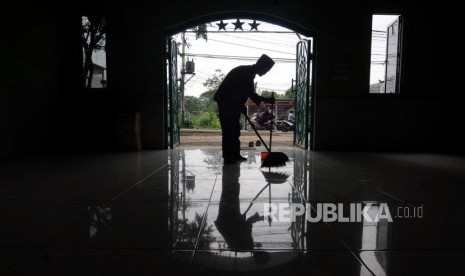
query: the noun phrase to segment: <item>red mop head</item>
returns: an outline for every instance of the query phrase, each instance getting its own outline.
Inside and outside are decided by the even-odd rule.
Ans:
[[[289,159],[287,155],[281,152],[269,152],[265,159],[263,161],[261,165],[261,167],[278,167],[285,166]]]

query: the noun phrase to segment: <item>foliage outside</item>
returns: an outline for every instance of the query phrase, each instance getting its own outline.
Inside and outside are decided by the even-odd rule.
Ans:
[[[83,49],[84,56],[83,75],[84,87],[91,88],[92,81],[94,72],[92,57],[93,53],[101,50],[105,50],[105,39],[106,29],[105,18],[102,16],[83,16],[81,24],[81,42]]]
[[[204,129],[220,129],[221,127],[219,119],[216,113],[210,112],[211,113],[206,113],[190,115],[190,122],[192,126],[192,127]]]
[[[208,78],[202,85],[206,88],[205,92],[201,93],[199,97],[191,96],[185,96],[185,106],[187,115],[183,124],[182,127],[190,128],[213,129],[219,129],[221,128],[218,115],[217,105],[213,98],[215,93],[225,76],[221,71],[217,69],[212,77]],[[265,97],[271,97],[272,93],[274,93],[276,99],[294,99],[295,95],[295,91],[291,88],[288,88],[283,95],[283,93],[277,93],[274,91],[264,90],[257,93]]]

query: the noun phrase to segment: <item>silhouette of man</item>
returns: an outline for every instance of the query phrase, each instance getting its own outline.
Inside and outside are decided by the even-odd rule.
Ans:
[[[223,237],[229,249],[234,250],[248,250],[253,252],[254,260],[261,265],[269,260],[269,254],[265,252],[258,252],[254,250],[256,246],[253,239],[252,232],[253,224],[259,221],[263,221],[264,218],[257,213],[247,218],[245,213],[241,213],[239,196],[240,192],[240,185],[239,181],[240,173],[240,167],[238,163],[234,165],[227,165],[223,166],[222,189],[217,218],[214,223],[217,229]]]
[[[255,64],[251,65],[243,65],[233,68],[226,76],[216,92],[214,98],[218,105],[219,116],[222,132],[222,147],[224,162],[226,164],[233,164],[239,161],[247,160],[240,155],[240,123],[239,121],[241,112],[246,114],[245,103],[249,97],[257,106],[263,101],[274,104],[275,100],[274,97],[262,97],[255,92],[254,81],[255,75],[263,76],[272,68],[275,62],[268,56],[264,54],[259,58]]]

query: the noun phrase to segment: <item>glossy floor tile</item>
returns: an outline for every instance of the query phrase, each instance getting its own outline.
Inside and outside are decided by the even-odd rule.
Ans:
[[[361,259],[367,266],[369,270],[377,275],[457,275],[462,274],[463,268],[463,261],[465,258],[465,254],[463,251],[447,250],[411,250],[399,251],[363,251],[359,253]]]
[[[426,275],[451,274],[460,268],[465,255],[465,224],[462,217],[465,212],[465,157],[443,154],[405,153],[313,152],[290,147],[274,148],[289,155],[290,161],[281,167],[261,168],[260,148],[243,150],[242,154],[248,160],[232,165],[224,165],[219,147],[180,147],[173,150],[23,157],[0,162],[0,273],[7,275],[96,275],[123,274],[146,275],[161,274],[182,275],[289,275],[296,274],[329,275]]]
[[[358,275],[373,275],[352,252],[347,251],[261,251],[243,252],[239,251],[197,251],[195,254],[194,263],[191,269],[191,275]],[[337,261],[337,265],[333,264]]]
[[[15,266],[8,271],[8,275],[152,275],[157,272],[160,275],[186,275],[189,271],[189,264],[192,258],[192,251],[156,250],[112,249],[51,249],[44,249],[34,254],[23,260],[22,265]]]

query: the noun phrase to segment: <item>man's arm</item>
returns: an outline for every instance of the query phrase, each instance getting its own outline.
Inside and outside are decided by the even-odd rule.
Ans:
[[[261,102],[266,102],[272,104],[276,103],[275,102],[275,98],[273,97],[263,97],[257,94],[258,93],[254,93],[248,98],[252,99],[252,100],[257,106],[260,105]]]

